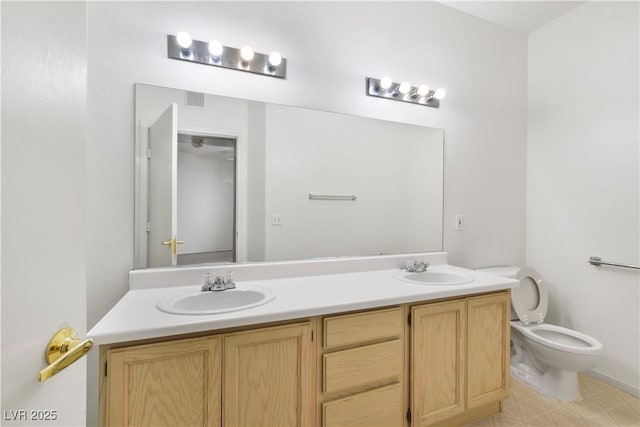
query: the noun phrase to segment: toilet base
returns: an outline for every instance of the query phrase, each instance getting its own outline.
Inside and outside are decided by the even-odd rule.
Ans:
[[[579,389],[578,378],[576,372],[565,371],[550,367],[543,373],[523,363],[518,363],[510,367],[511,371],[512,377],[546,396],[556,400],[567,402],[581,401]]]

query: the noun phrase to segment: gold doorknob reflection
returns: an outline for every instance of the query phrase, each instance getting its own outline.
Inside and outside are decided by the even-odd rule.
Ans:
[[[168,246],[172,245],[172,240],[167,240],[169,241],[164,241],[163,240],[162,245]],[[184,244],[185,242],[181,240],[176,240],[176,244]]]
[[[180,244],[184,244],[185,242],[181,240],[177,240],[175,237],[170,240],[164,241],[163,240],[162,245],[169,246],[171,246],[172,253],[174,258],[176,257],[177,253],[177,245]]]
[[[89,352],[93,346],[93,339],[88,339],[82,340],[77,337],[77,332],[72,328],[62,328],[50,340],[45,351],[45,360],[50,365],[38,373],[38,381],[43,382],[64,369]]]

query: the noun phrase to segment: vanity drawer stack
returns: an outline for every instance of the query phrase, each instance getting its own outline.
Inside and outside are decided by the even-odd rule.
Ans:
[[[403,402],[405,343],[404,339],[403,310],[400,306],[370,311],[341,315],[322,317],[319,327],[322,337],[319,352],[319,395],[321,425],[327,427],[337,426],[366,425],[403,426],[404,422]]]

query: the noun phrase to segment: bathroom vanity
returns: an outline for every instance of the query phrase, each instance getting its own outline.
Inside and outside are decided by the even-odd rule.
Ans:
[[[207,316],[172,315],[157,310],[154,302],[179,289],[163,287],[131,290],[90,333],[100,347],[100,425],[351,426],[396,426],[461,425],[497,412],[509,391],[509,349],[510,289],[518,283],[479,272],[467,283],[456,285],[422,285],[394,279],[395,269],[376,270],[247,281],[248,286],[265,286],[278,296],[267,304],[246,310]],[[435,265],[434,269],[455,274],[474,274],[449,265]]]

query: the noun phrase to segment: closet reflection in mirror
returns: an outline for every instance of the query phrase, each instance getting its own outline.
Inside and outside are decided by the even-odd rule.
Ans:
[[[177,196],[177,229],[184,246],[180,246],[177,252],[177,265],[185,265],[212,262],[235,262],[235,176],[236,144],[235,138],[194,134],[178,133]]]
[[[326,257],[378,255],[442,250],[443,131],[439,129],[335,113],[137,84],[136,89],[136,189],[135,268],[207,263],[286,260]],[[309,198],[310,194],[354,197]]]

